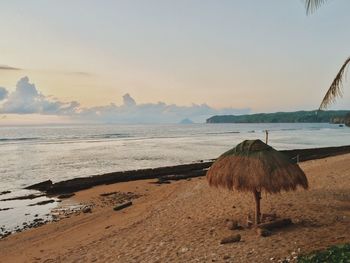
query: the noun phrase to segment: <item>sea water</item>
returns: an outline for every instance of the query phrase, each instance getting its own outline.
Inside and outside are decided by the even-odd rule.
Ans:
[[[265,130],[269,130],[269,144],[279,150],[350,145],[350,128],[332,124],[321,123],[293,123],[279,124],[216,124],[150,125],[116,125],[112,124],[98,125],[71,125],[0,127],[0,191],[11,190],[10,194],[0,195],[0,200],[23,194],[23,188],[29,185],[50,179],[55,182],[73,178],[118,171],[158,167],[188,163],[215,158],[245,139],[258,139],[265,140]],[[51,203],[39,209],[37,205],[30,207],[36,211],[28,211],[28,204],[33,204],[39,200],[35,199],[22,202],[0,201],[0,209],[9,206],[14,209],[6,211],[0,211],[0,225],[16,224],[13,219],[22,218],[24,214],[45,213],[55,205]]]
[[[130,170],[180,164],[215,158],[245,139],[258,139],[265,140],[265,130],[269,130],[269,144],[279,150],[289,149],[347,145],[350,144],[350,128],[329,124],[308,124],[294,123],[292,124],[203,124],[169,125],[96,125],[44,126],[0,127],[0,191],[20,189],[31,184],[50,179],[55,182],[68,179],[116,171]]]

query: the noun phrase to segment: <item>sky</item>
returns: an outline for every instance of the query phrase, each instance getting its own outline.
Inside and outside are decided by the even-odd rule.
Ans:
[[[16,123],[75,122],[115,122],[119,123],[178,122],[185,117],[201,123],[210,115],[303,110],[317,109],[327,89],[341,65],[350,54],[350,35],[348,30],[350,1],[344,0],[328,1],[311,16],[306,15],[303,1],[259,0],[146,0],[94,0],[31,0],[5,0],[0,3],[0,124]],[[330,109],[350,109],[350,81],[344,84],[344,97],[338,100]]]

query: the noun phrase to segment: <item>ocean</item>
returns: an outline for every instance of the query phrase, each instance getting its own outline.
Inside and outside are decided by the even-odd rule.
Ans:
[[[265,140],[265,130],[269,130],[269,144],[279,150],[289,149],[337,146],[350,144],[350,129],[339,125],[314,123],[310,124],[290,123],[286,124],[200,124],[166,125],[83,125],[0,127],[0,192],[6,190],[18,190],[28,185],[50,179],[55,182],[68,179],[110,172],[181,164],[216,158],[222,153],[245,139],[258,139]]]
[[[20,224],[33,220],[35,213],[39,216],[48,215],[48,211],[56,207],[57,203],[51,203],[44,206],[27,206],[39,201],[46,200],[46,196],[34,200],[16,201],[1,201],[3,199],[33,192],[22,190],[26,186],[50,179],[55,182],[73,178],[94,175],[108,172],[149,168],[188,163],[215,158],[245,139],[258,139],[265,140],[265,130],[269,130],[269,144],[279,150],[348,145],[350,141],[350,128],[332,124],[321,123],[294,123],[280,124],[205,124],[151,125],[116,125],[112,124],[98,125],[71,125],[0,127],[0,192],[8,190],[12,192],[0,196],[0,227],[12,230]],[[4,208],[12,208],[2,212]]]

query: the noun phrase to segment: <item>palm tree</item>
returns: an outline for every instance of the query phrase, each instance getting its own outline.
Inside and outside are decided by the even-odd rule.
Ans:
[[[341,97],[342,95],[342,89],[344,77],[347,67],[350,63],[350,57],[348,57],[345,61],[334,79],[329,88],[320,105],[319,110],[326,109],[330,104],[334,103],[337,97]],[[312,13],[319,7],[328,0],[305,0],[305,5],[307,14],[311,14]]]
[[[307,13],[307,14],[311,14],[312,13],[320,6],[325,2],[328,0],[303,0],[305,1],[305,5]]]

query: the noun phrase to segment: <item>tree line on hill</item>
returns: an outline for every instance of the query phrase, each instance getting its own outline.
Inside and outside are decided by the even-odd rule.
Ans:
[[[315,110],[313,111],[307,111],[285,112],[267,113],[263,113],[244,115],[219,115],[213,116],[207,119],[205,123],[327,123],[346,124],[350,127],[350,111],[346,110],[330,111],[323,111]]]

